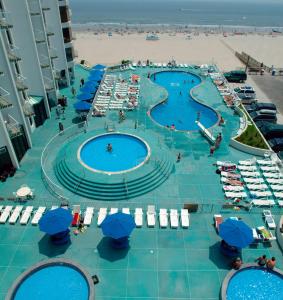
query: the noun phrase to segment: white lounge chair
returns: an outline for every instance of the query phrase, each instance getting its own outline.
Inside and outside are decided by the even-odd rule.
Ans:
[[[267,188],[269,187],[265,184],[248,184],[246,185],[249,190],[261,190],[261,191],[269,189]]]
[[[279,207],[283,207],[283,200],[278,200],[277,202]]]
[[[223,190],[225,191],[229,191],[236,192],[243,191],[244,189],[244,187],[242,186],[223,186]]]
[[[283,197],[283,192],[275,192],[273,193],[276,198],[278,198],[282,199]]]
[[[33,210],[33,206],[27,206],[22,214],[20,221],[21,226],[22,225],[26,225],[28,222],[31,216]]]
[[[122,208],[122,213],[126,214],[130,214],[130,209],[128,208]]]
[[[97,226],[100,226],[102,222],[103,222],[107,215],[107,208],[100,208],[98,213],[98,217]]]
[[[282,174],[280,173],[273,173],[263,172],[263,176],[266,178],[281,179],[283,178]]]
[[[264,179],[262,178],[253,178],[243,177],[243,179],[245,183],[254,184],[260,184],[264,183]]]
[[[118,213],[118,208],[110,208],[109,216],[110,215],[117,213]]]
[[[247,160],[241,160],[239,161],[239,165],[248,166],[256,165],[255,164],[255,159],[251,159]]]
[[[276,179],[270,178],[266,178],[266,180],[269,184],[276,185],[282,185],[283,183],[283,179]]]
[[[179,225],[178,212],[176,209],[170,209],[170,222],[171,228],[175,228],[174,229],[178,228]]]
[[[7,220],[10,215],[11,212],[13,208],[13,206],[6,206],[3,211],[0,217],[0,222],[1,224],[5,224]]]
[[[254,228],[252,228],[252,232],[254,240],[255,244],[256,243],[262,240],[262,236],[259,234],[258,233],[256,229]]]
[[[252,200],[251,202],[252,206],[263,207],[271,207],[275,205],[275,201],[273,200],[261,199],[263,200],[256,199],[258,200]]]
[[[274,237],[271,231],[267,230],[264,226],[259,226],[261,227],[257,227],[257,231],[262,235],[264,240],[269,241],[277,240],[276,239],[276,237]]]
[[[271,184],[270,187],[272,190],[272,191],[279,192],[283,192],[283,185],[277,185]]]
[[[58,208],[58,206],[54,205],[52,206],[51,206],[50,210],[53,210]]]
[[[217,161],[216,164],[218,167],[224,166],[225,167],[236,167],[236,164],[229,161]]]
[[[256,161],[259,165],[266,166],[272,166],[276,165],[276,162],[271,160],[258,160]]]
[[[31,223],[33,225],[38,225],[38,223],[39,221],[46,209],[46,207],[39,207],[33,217]]]
[[[228,198],[247,198],[247,194],[244,192],[225,192],[225,196]]]
[[[156,214],[155,210],[155,206],[151,205],[149,205],[147,211],[147,221],[148,227],[154,227],[155,225],[155,218]]]
[[[160,227],[162,228],[166,228],[168,225],[168,216],[167,209],[162,209],[162,207],[159,211],[159,219]]]
[[[135,219],[136,227],[142,227],[143,223],[143,212],[142,208],[136,208],[135,211],[134,216],[135,214]]]
[[[238,165],[238,169],[241,171],[255,172],[257,171],[257,167],[255,166]]]
[[[11,224],[15,224],[17,221],[23,208],[23,206],[16,206],[14,210],[9,219],[9,223]]]
[[[265,222],[267,225],[269,229],[274,229],[276,228],[276,224],[275,223],[272,215],[270,210],[263,210],[263,216],[265,220]]]
[[[89,226],[91,224],[94,212],[94,208],[92,207],[87,207],[84,215],[84,219],[83,224],[87,226]]]
[[[264,172],[278,172],[279,170],[280,169],[276,166],[260,166],[260,169]]]
[[[241,175],[244,177],[260,177],[260,173],[258,172],[252,172],[244,171],[240,171]]]
[[[221,171],[221,176],[234,179],[238,179],[241,178],[241,175],[239,174],[229,172],[223,171]]]
[[[188,228],[189,226],[189,213],[187,209],[181,209],[181,226],[184,228]]]
[[[272,193],[269,191],[250,191],[251,196],[258,198],[263,198],[272,196]]]

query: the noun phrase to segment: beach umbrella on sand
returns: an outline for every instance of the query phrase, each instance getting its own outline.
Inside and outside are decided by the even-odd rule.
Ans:
[[[78,95],[77,98],[78,100],[83,101],[92,101],[94,97],[94,95],[90,93],[82,93]]]
[[[243,221],[229,218],[219,225],[219,235],[228,245],[233,246],[239,248],[243,248],[247,246],[253,242],[253,236],[252,229],[245,223]]]
[[[60,208],[56,208],[58,209],[50,210],[42,216],[42,217],[39,221],[39,226],[40,230],[50,235],[53,235],[66,231],[70,225],[72,221],[73,217],[71,213],[68,209]]]
[[[78,102],[74,104],[74,108],[78,111],[89,111],[91,108],[91,104],[88,103],[84,101],[79,101],[81,102]]]
[[[106,66],[101,64],[98,64],[92,67],[93,71],[94,69],[97,70],[103,70],[107,67]]]
[[[133,218],[130,214],[126,214],[119,212],[118,213],[112,214],[107,216],[104,220],[101,225],[102,231],[104,235],[113,239],[113,246],[117,248],[123,248],[128,246],[128,238],[131,233],[136,226],[135,222]]]

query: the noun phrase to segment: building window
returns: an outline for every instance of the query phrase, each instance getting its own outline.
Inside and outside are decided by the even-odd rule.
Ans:
[[[20,74],[20,71],[19,66],[17,62],[15,62],[15,67],[17,75],[18,74]]]
[[[8,41],[11,47],[12,44],[13,46],[12,38],[10,33],[9,30],[6,30],[6,34]]]
[[[68,43],[71,42],[72,38],[71,30],[68,28],[63,28],[62,30],[64,41],[64,43]]]
[[[70,48],[66,48],[65,50],[66,56],[67,61],[69,62],[74,60],[73,49],[71,46]]]
[[[69,10],[67,6],[64,6],[60,7],[60,12],[61,22],[64,23],[70,21]]]

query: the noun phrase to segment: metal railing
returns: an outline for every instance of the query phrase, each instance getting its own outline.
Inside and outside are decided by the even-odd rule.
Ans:
[[[58,53],[56,49],[52,47],[50,47],[49,50],[50,58],[53,59],[58,57]]]
[[[6,90],[4,88],[0,87],[0,109],[6,108],[12,106],[12,105],[9,101],[7,97],[8,96],[11,94]]]
[[[9,12],[2,10],[0,10],[0,28],[2,29],[6,29],[11,28],[14,26],[12,25],[13,23],[11,18],[11,14]]]
[[[41,30],[37,29],[35,30],[34,31],[35,41],[38,43],[42,43],[46,42],[46,38],[44,32]]]
[[[40,5],[38,0],[28,0],[29,11],[32,17],[33,16],[39,15],[41,14]]]
[[[49,78],[45,76],[43,76],[44,80],[44,84],[45,88],[47,91],[50,91],[56,88],[54,86],[53,80],[52,80]]]

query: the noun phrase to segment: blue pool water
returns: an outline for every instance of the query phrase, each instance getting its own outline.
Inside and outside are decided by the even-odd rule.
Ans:
[[[43,300],[79,300],[87,300],[89,296],[89,291],[87,282],[81,273],[73,268],[66,266],[49,266],[33,273],[31,276],[27,277],[17,290],[14,300],[26,300],[30,299]]]
[[[212,126],[218,121],[218,116],[214,110],[197,102],[191,97],[190,92],[191,89],[200,83],[200,78],[190,73],[174,71],[163,71],[155,74],[155,81],[153,74],[150,79],[157,84],[164,87],[167,91],[169,95],[168,99],[166,102],[159,104],[152,108],[151,113],[151,117],[158,123],[163,126],[170,126],[174,123],[176,130],[197,130],[198,128],[195,123],[198,113],[200,113],[200,122],[207,128]]]
[[[116,134],[107,134],[96,137],[87,142],[82,148],[80,153],[80,157],[83,163],[89,167],[93,169],[98,171],[113,172],[120,172],[128,170],[137,166],[143,162],[146,158],[148,154],[148,150],[146,145],[143,141],[136,137],[131,135],[123,134]],[[112,145],[112,152],[107,152],[107,147],[108,143]]]
[[[273,272],[269,272],[265,269],[254,268],[250,268],[236,273],[231,279],[228,286],[227,291],[227,300],[244,300],[248,299],[263,300],[283,300],[283,277]]]

